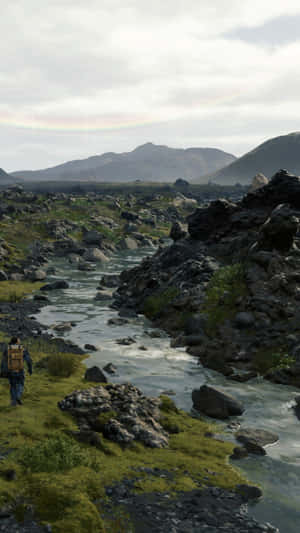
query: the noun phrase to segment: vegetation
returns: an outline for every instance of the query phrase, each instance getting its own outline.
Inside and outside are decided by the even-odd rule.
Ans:
[[[78,368],[80,363],[80,359],[78,355],[72,354],[68,354],[52,353],[47,359],[47,367],[50,375],[53,376],[68,377],[75,373]]]
[[[165,310],[170,303],[179,295],[179,290],[175,287],[170,287],[165,290],[161,292],[156,294],[145,299],[143,312],[148,318],[153,319],[160,313]]]
[[[244,269],[242,263],[236,263],[236,264],[225,266],[216,271],[213,275],[207,286],[206,296],[202,310],[207,314],[207,334],[214,335],[216,329],[224,320],[232,318],[237,311],[237,300],[241,297],[245,297],[247,294],[247,288],[244,277]]]
[[[0,281],[0,301],[11,302],[17,302],[21,300],[26,296],[38,290],[44,283],[33,282],[13,281]]]
[[[286,346],[278,346],[274,347],[261,348],[257,351],[254,358],[253,363],[255,368],[259,373],[263,375],[272,370],[286,369],[295,363],[295,359],[288,354]]]
[[[38,370],[36,362],[55,354],[55,342],[30,339],[23,342],[29,348],[34,361],[34,374],[25,381],[24,406],[16,408],[9,407],[9,389],[7,380],[0,380],[0,450],[11,450],[5,461],[1,463],[0,480],[0,507],[7,502],[15,506],[16,513],[21,519],[27,504],[33,504],[40,520],[45,523],[51,523],[54,533],[91,533],[98,532],[109,533],[122,531],[123,518],[118,514],[113,522],[100,507],[100,514],[94,502],[107,499],[105,488],[125,478],[136,478],[138,467],[160,468],[168,470],[170,474],[167,479],[148,475],[141,470],[135,485],[135,491],[140,492],[158,490],[174,494],[178,491],[209,485],[232,488],[242,481],[241,474],[228,463],[228,455],[232,453],[233,445],[206,437],[207,431],[212,431],[212,426],[179,410],[167,396],[162,397],[161,407],[162,423],[171,432],[168,449],[149,449],[138,443],[124,449],[101,436],[104,446],[100,449],[75,441],[70,434],[77,429],[74,419],[68,414],[61,412],[56,403],[72,391],[87,388],[83,377],[85,368],[81,361],[75,371],[68,377],[54,377],[45,369]],[[1,473],[9,469],[15,470],[17,475],[13,481],[7,481]],[[6,335],[0,335],[1,340],[6,340]],[[66,354],[58,354],[63,359]],[[112,411],[108,416],[115,416]]]

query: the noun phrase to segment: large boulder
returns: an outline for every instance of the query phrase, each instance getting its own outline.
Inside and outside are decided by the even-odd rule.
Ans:
[[[99,262],[101,263],[109,261],[109,260],[103,252],[98,248],[91,248],[87,250],[86,250],[83,255],[84,260],[94,262]]]
[[[42,289],[39,290],[46,291],[56,290],[69,288],[69,285],[67,281],[63,280],[58,280],[47,284],[40,288]]]
[[[86,244],[91,245],[95,245],[100,246],[103,240],[103,235],[97,231],[95,230],[90,230],[92,231],[87,231],[83,236],[83,242]]]
[[[182,224],[178,221],[174,222],[173,223],[170,232],[170,238],[176,241],[186,237],[187,235],[187,233]]]
[[[57,404],[64,411],[68,411],[76,418],[80,434],[93,431],[102,433],[106,438],[121,444],[128,444],[134,441],[142,442],[146,446],[157,448],[167,447],[168,443],[168,434],[160,424],[160,408],[161,400],[157,398],[149,398],[143,395],[139,389],[130,384],[109,384],[105,386],[100,385],[84,390],[74,391]]]
[[[263,429],[247,428],[243,428],[238,431],[235,434],[236,439],[243,444],[247,451],[259,455],[265,455],[264,446],[277,442],[279,438],[277,434]]]
[[[232,416],[241,415],[244,411],[244,407],[240,402],[230,395],[212,387],[206,385],[202,385],[199,390],[195,389],[192,392],[193,407],[197,410],[206,415],[215,418],[222,419],[226,419]]]
[[[258,173],[253,179],[249,188],[249,192],[253,192],[268,184],[269,180],[268,179],[264,174],[260,173]]]
[[[261,227],[258,243],[260,249],[273,251],[273,248],[282,252],[287,252],[291,247],[299,227],[299,217],[294,215],[298,214],[288,206],[284,204],[279,204],[272,212],[270,216]]]
[[[138,248],[138,244],[136,240],[134,238],[130,237],[125,237],[125,238],[121,240],[118,244],[118,248],[121,250],[134,250]]]
[[[206,241],[210,236],[213,233],[217,230],[221,230],[229,221],[232,214],[238,210],[237,205],[225,199],[218,199],[210,204],[208,208],[197,208],[194,213],[187,217],[188,225],[188,231],[192,238]]]
[[[107,383],[107,379],[99,367],[95,366],[88,368],[85,373],[85,380],[88,381],[102,383]]]

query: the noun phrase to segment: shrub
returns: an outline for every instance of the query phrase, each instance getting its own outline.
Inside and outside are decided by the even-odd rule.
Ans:
[[[80,359],[77,355],[73,354],[68,354],[54,353],[49,355],[47,363],[48,371],[52,376],[64,377],[68,377],[75,373],[78,368],[80,364]]]
[[[179,290],[175,287],[169,287],[164,291],[152,296],[145,299],[143,312],[146,316],[151,319],[157,315],[171,303],[179,294]]]
[[[247,288],[245,280],[244,268],[242,264],[238,263],[227,266],[221,268],[214,273],[208,284],[205,299],[202,310],[207,314],[207,334],[214,334],[216,327],[228,318],[232,318],[236,311],[236,302],[238,298],[247,294]]]
[[[285,369],[289,368],[296,360],[286,352],[286,347],[280,347],[270,347],[258,350],[256,353],[253,361],[255,369],[261,374],[263,375],[272,370]]]
[[[22,466],[32,472],[62,472],[81,465],[87,464],[87,460],[79,444],[70,437],[66,435],[61,435],[57,434],[50,437],[44,441],[32,447],[26,446],[22,452],[19,461]]]

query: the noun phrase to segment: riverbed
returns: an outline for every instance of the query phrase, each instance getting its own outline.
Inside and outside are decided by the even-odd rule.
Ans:
[[[108,325],[107,321],[111,318],[118,317],[118,312],[110,308],[111,300],[94,300],[102,274],[117,274],[138,264],[144,256],[153,254],[153,248],[115,254],[108,263],[96,266],[96,270],[89,272],[82,272],[63,259],[55,261],[56,272],[50,279],[64,279],[69,282],[70,288],[49,293],[51,304],[44,307],[36,317],[40,323],[49,326],[65,321],[76,323],[71,331],[64,334],[65,338],[71,340],[83,348],[86,343],[95,345],[98,349],[85,361],[88,367],[96,365],[102,367],[111,362],[117,367],[117,374],[109,377],[112,382],[131,382],[148,395],[155,396],[167,391],[178,407],[190,412],[192,408],[191,392],[195,388],[199,388],[203,383],[219,386],[243,402],[246,408],[243,416],[232,419],[245,427],[269,429],[279,435],[279,441],[274,445],[267,447],[266,457],[252,456],[235,462],[252,482],[261,486],[264,496],[261,501],[249,508],[249,514],[263,522],[269,522],[278,527],[282,533],[298,533],[300,529],[300,422],[296,417],[293,410],[294,397],[300,394],[299,389],[271,383],[258,378],[242,384],[227,379],[219,373],[204,368],[198,364],[198,360],[185,352],[184,348],[170,348],[170,338],[162,331],[154,330],[148,320],[142,314],[122,326]],[[128,346],[118,344],[116,340],[131,336],[136,342]],[[232,431],[225,427],[225,438],[232,439]],[[153,332],[160,335],[160,337],[152,337]]]

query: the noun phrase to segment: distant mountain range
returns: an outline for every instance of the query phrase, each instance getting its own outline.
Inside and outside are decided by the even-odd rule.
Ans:
[[[279,169],[284,168],[290,172],[300,176],[300,132],[296,132],[270,139],[218,171],[206,177],[206,182],[208,178],[215,183],[232,184],[238,182],[242,184],[249,184],[253,177],[258,173],[262,173],[269,178],[276,173]]]
[[[213,173],[236,160],[236,156],[214,148],[198,148],[176,149],[151,143],[147,143],[129,152],[119,154],[111,152],[98,155],[85,159],[72,161],[42,170],[30,171],[13,171],[12,176],[28,181],[40,181],[57,180],[70,181],[77,180],[92,181],[125,182],[137,180],[159,182],[172,182],[180,177],[187,180],[200,181],[201,176]]]

